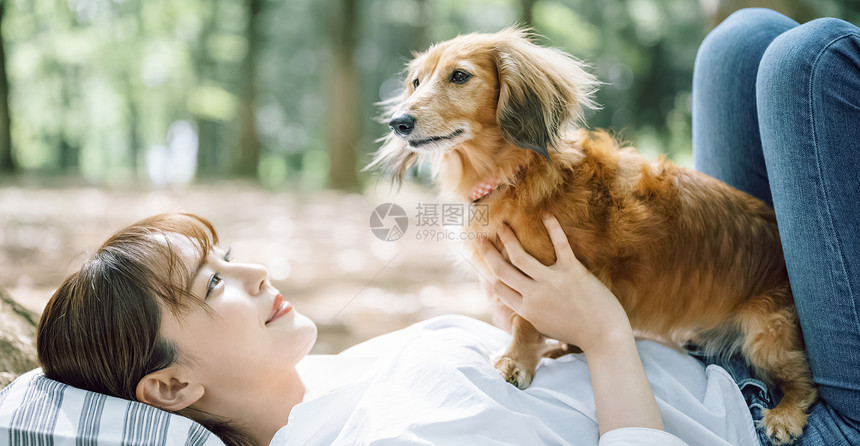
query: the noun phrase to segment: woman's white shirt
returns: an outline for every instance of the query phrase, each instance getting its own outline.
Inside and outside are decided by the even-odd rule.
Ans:
[[[540,445],[685,445],[758,445],[750,413],[733,379],[719,366],[704,367],[688,356],[649,340],[636,342],[662,416],[666,432],[640,428],[617,429],[599,436],[587,364],[583,355],[567,355],[557,359],[542,358],[531,387],[521,391],[503,380],[489,362],[510,343],[510,335],[495,327],[464,316],[442,316],[364,342],[337,355],[310,355],[299,364],[299,372],[308,390],[304,401],[293,408],[287,425],[278,431],[272,445]]]

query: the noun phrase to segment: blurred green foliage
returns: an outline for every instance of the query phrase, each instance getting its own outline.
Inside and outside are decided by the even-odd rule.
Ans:
[[[251,110],[259,147],[257,179],[267,187],[324,187],[331,176],[329,147],[338,134],[332,131],[332,107],[338,107],[337,98],[329,98],[336,61],[331,15],[345,13],[356,30],[352,59],[356,69],[351,82],[359,102],[354,118],[360,126],[347,147],[360,152],[355,170],[360,169],[388,129],[373,120],[378,111],[374,104],[400,86],[399,74],[411,51],[424,50],[430,43],[473,31],[492,32],[525,19],[545,38],[541,43],[559,47],[587,61],[605,84],[597,98],[604,108],[587,116],[591,127],[611,128],[650,157],[663,152],[683,164],[691,163],[690,90],[695,52],[708,30],[730,11],[756,2],[627,0],[356,0],[351,12],[338,10],[346,2],[331,0],[5,0],[2,26],[8,73],[13,158],[20,172],[81,175],[94,184],[166,184],[198,178],[221,178],[232,174],[240,144],[242,106]],[[855,3],[832,0],[788,0],[759,3],[779,9],[801,21],[826,14],[856,21],[860,15]],[[260,9],[253,27],[248,27],[254,1]],[[242,93],[247,80],[254,86],[253,94]],[[257,57],[248,59],[252,46]],[[532,5],[525,16],[523,4]]]

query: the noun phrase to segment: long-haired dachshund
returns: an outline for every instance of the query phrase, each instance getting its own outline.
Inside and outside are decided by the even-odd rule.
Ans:
[[[582,120],[584,108],[595,106],[591,98],[599,82],[585,70],[582,63],[561,51],[532,44],[524,30],[509,29],[493,34],[469,34],[435,45],[410,61],[403,94],[391,102],[391,133],[369,167],[385,170],[398,181],[419,156],[428,157],[435,182],[445,196],[489,206],[490,226],[470,229],[496,234],[505,221],[515,230],[525,250],[546,265],[555,263],[555,252],[540,217],[544,210],[558,217],[579,260],[615,294],[628,313],[633,329],[665,338],[694,341],[712,354],[742,353],[761,378],[780,387],[784,394],[780,404],[763,416],[768,435],[776,444],[791,442],[805,427],[808,408],[817,398],[790,289],[774,212],[760,200],[699,172],[677,166],[664,159],[648,162],[631,147],[622,148],[609,133],[574,128]],[[523,389],[530,385],[545,338],[526,321],[516,316],[512,324],[513,340],[507,352],[493,363],[505,379]],[[471,248],[477,262],[481,260],[475,243]],[[501,251],[497,236],[490,238]]]

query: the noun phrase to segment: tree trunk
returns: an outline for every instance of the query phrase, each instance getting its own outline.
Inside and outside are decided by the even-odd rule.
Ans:
[[[140,149],[142,145],[139,128],[140,116],[138,108],[138,103],[135,96],[135,89],[132,83],[131,77],[131,73],[127,71],[124,86],[124,91],[127,111],[128,115],[127,130],[129,157],[130,166],[135,175],[137,175],[138,159],[140,156]]]
[[[0,172],[7,173],[16,171],[16,165],[12,153],[11,128],[11,120],[8,103],[9,92],[8,87],[8,79],[6,69],[5,43],[3,39],[3,23],[5,16],[5,1],[0,1]]]
[[[58,132],[55,136],[59,154],[59,166],[62,173],[77,173],[79,168],[80,148],[77,142],[73,142],[68,139],[67,132],[69,127],[68,118],[72,113],[76,112],[72,107],[72,95],[71,91],[79,84],[79,68],[77,67],[58,63],[54,65],[59,73],[60,81],[60,86],[61,116],[62,124]]]
[[[433,5],[426,0],[416,0],[419,8],[419,15],[412,30],[411,39],[411,44],[409,48],[412,50],[424,50],[428,47],[430,43],[428,31],[428,27],[432,13],[430,9]]]
[[[219,124],[213,121],[199,116],[196,119],[198,134],[197,177],[215,177],[229,170],[225,168],[227,163],[222,162],[219,150],[218,133]],[[212,62],[209,56],[207,43],[215,28],[220,6],[218,0],[211,0],[207,12],[208,16],[205,21],[203,27],[192,52],[193,62],[197,85],[205,85],[212,67]]]
[[[522,25],[534,29],[533,18],[533,8],[537,0],[520,0],[520,9],[519,20]]]
[[[38,321],[38,316],[18,304],[8,296],[4,290],[0,289],[0,337],[0,388],[4,387],[21,374],[38,367],[37,356],[35,344],[36,338],[36,328]]]
[[[260,143],[257,131],[255,109],[256,94],[257,62],[260,44],[259,28],[258,24],[263,0],[247,0],[248,10],[249,15],[246,30],[246,36],[248,45],[242,68],[242,81],[239,116],[240,124],[239,159],[235,167],[235,173],[239,175],[256,178],[260,152]]]
[[[138,94],[140,90],[135,84],[134,80],[135,74],[135,70],[140,68],[137,64],[123,66],[122,70],[124,82],[124,95],[128,115],[127,128],[128,133],[127,137],[130,162],[130,166],[135,176],[135,180],[138,180],[138,167],[144,142],[143,144],[140,128],[140,116],[139,99]],[[134,12],[136,19],[136,26],[135,35],[142,35],[144,28],[142,13],[139,3],[136,3]],[[116,24],[111,29],[119,39],[121,32]]]
[[[329,164],[329,187],[342,190],[356,190],[360,187],[357,175],[357,145],[361,137],[360,114],[358,103],[358,72],[354,57],[359,26],[355,0],[339,0],[336,7],[332,8],[329,19],[333,53],[333,66],[329,85],[327,113],[323,117],[328,138]]]

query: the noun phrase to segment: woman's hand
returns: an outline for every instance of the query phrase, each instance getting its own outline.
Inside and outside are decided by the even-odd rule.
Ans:
[[[484,277],[490,277],[492,274],[485,270],[483,275],[480,278],[480,285],[485,294],[490,300],[491,310],[490,308],[492,324],[512,334],[513,318],[517,315],[514,311],[497,297],[493,289],[493,285]]]
[[[483,241],[481,248],[483,257],[490,270],[488,283],[492,286],[492,294],[518,314],[530,322],[543,334],[580,347],[585,353],[590,373],[600,434],[622,427],[640,427],[663,429],[662,419],[636,347],[629,319],[615,296],[577,260],[559,223],[554,217],[547,215],[543,220],[555,248],[557,263],[547,267],[525,252],[511,229],[506,226],[499,235],[513,265],[509,264],[489,242]]]
[[[632,339],[633,335],[627,315],[612,292],[577,260],[559,223],[553,216],[546,215],[543,220],[554,246],[557,260],[554,265],[546,266],[525,252],[512,230],[506,226],[498,233],[512,263],[507,262],[491,243],[484,241],[480,247],[490,275],[482,282],[482,286],[511,309],[534,325],[539,331],[547,336],[578,346],[586,353],[594,349],[609,348],[619,339]],[[499,326],[498,317],[503,323],[506,315],[502,309],[494,308],[494,323]]]

